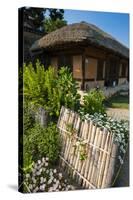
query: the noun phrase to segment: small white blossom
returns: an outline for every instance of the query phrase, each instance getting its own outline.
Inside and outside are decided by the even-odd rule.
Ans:
[[[51,178],[50,180],[49,178],[48,184],[51,184],[52,182]]]
[[[55,173],[58,171],[55,169],[52,171]]]
[[[38,185],[33,191],[33,192],[37,192],[39,189]]]
[[[41,160],[38,160],[38,164],[40,165],[41,164]]]
[[[30,176],[30,174],[26,174],[26,178],[29,178]]]
[[[43,180],[44,184],[46,182],[46,178],[44,178]]]
[[[50,172],[50,176],[53,176],[53,172],[51,170]]]
[[[43,177],[40,177],[40,182],[42,185],[44,178]]]
[[[55,177],[53,181],[56,183],[57,179]]]
[[[45,158],[43,156],[42,160],[43,164],[45,162]]]
[[[59,185],[59,189],[61,189],[61,185]]]
[[[49,159],[50,158],[46,157],[46,161],[49,161]]]
[[[32,184],[30,184],[29,187],[30,190],[34,189],[33,188]]]
[[[44,184],[40,186],[40,190],[44,191],[45,190],[45,186],[47,185]]]
[[[46,168],[48,165],[48,163],[46,161],[45,164]]]

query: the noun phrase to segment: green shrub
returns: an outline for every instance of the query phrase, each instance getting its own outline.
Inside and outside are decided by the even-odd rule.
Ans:
[[[29,65],[24,65],[24,96],[27,101],[31,104],[35,105],[36,106],[43,106],[47,105],[48,97],[49,93],[50,95],[53,87],[54,87],[55,83],[55,79],[56,79],[54,70],[55,69],[50,67],[47,71],[44,70],[44,66],[39,63],[41,62],[37,61],[36,65],[34,68],[31,62]]]
[[[38,60],[35,67],[34,68],[31,62],[29,65],[24,65],[24,95],[29,104],[33,105],[37,107],[42,107],[48,111],[51,116],[59,116],[61,106],[63,105],[67,107],[75,110],[75,109],[79,108],[80,102],[80,96],[77,92],[77,86],[68,68],[64,67],[61,68],[57,74],[54,69],[54,68],[50,67],[46,70],[45,70],[43,65],[41,65]]]
[[[105,113],[105,108],[103,104],[103,102],[105,98],[103,92],[101,90],[93,89],[89,91],[87,95],[84,96],[83,101],[83,107],[82,109],[84,113],[85,114],[90,113],[88,114],[101,113]]]
[[[32,128],[27,131],[27,134],[24,135],[24,168],[28,168],[28,166],[31,166],[32,162],[37,160],[44,156],[50,157],[49,158],[52,163],[53,163],[57,160],[60,148],[60,143],[58,131],[56,126],[54,123],[50,123],[47,127],[44,128],[37,124]]]
[[[23,114],[24,123],[23,128],[25,135],[26,133],[26,131],[34,126],[35,122],[35,117],[34,119],[33,113],[30,107],[30,105],[29,107],[26,101],[24,101],[23,108],[24,109],[23,112],[24,116]]]

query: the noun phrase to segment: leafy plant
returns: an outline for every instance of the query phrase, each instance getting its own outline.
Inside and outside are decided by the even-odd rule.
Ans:
[[[32,110],[26,101],[24,101],[23,110],[24,108],[23,112],[24,114],[23,118],[24,116],[24,122],[23,126],[24,132],[26,135],[26,131],[34,126],[35,122],[35,118],[34,118]]]
[[[42,107],[48,111],[51,116],[59,116],[60,109],[62,105],[72,109],[76,109],[79,108],[80,102],[80,96],[77,92],[77,86],[68,68],[62,67],[57,74],[54,69],[54,68],[50,67],[46,70],[45,71],[43,64],[42,66],[38,60],[35,67],[34,68],[31,62],[29,65],[24,65],[24,94],[25,98],[28,102],[30,105],[34,105],[36,107]]]
[[[102,91],[98,89],[93,89],[89,91],[87,95],[84,96],[83,101],[83,105],[82,110],[84,113],[85,114],[90,113],[88,114],[93,114],[97,112],[98,113],[105,113],[105,108],[103,104],[104,99],[105,99],[104,95]]]
[[[24,192],[28,193],[31,192],[44,192],[61,191],[74,190],[76,186],[70,185],[70,180],[64,178],[63,173],[60,172],[59,169],[54,168],[50,166],[49,159],[48,157],[42,157],[41,159],[34,163],[34,165],[33,165],[30,173],[25,173],[24,176],[24,180],[23,184]]]
[[[24,168],[29,168],[27,167],[31,166],[32,162],[40,158],[44,155],[44,156],[48,156],[50,160],[50,162],[54,162],[57,160],[60,148],[60,144],[59,135],[56,126],[56,124],[52,123],[51,123],[46,127],[44,128],[37,124],[32,128],[28,130],[27,129],[27,134],[24,135]]]
[[[100,127],[104,127],[108,130],[112,132],[114,135],[114,142],[116,142],[117,143],[119,147],[119,151],[118,158],[121,164],[123,164],[123,155],[125,154],[128,143],[129,137],[129,122],[127,121],[122,120],[120,121],[115,120],[112,118],[107,116],[107,114],[96,113],[89,115],[91,114],[86,114],[85,116],[83,112],[80,112],[80,115],[83,120],[88,119],[86,120],[90,120],[90,119]]]

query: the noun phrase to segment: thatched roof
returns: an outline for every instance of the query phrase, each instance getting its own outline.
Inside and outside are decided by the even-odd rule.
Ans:
[[[34,51],[42,49],[48,50],[50,49],[54,49],[58,46],[66,46],[69,44],[82,44],[86,45],[93,44],[97,46],[103,47],[103,48],[111,50],[116,53],[118,53],[123,56],[128,58],[129,56],[129,49],[114,38],[110,35],[94,25],[84,22],[80,22],[82,23],[77,23],[65,26],[50,33],[46,35],[39,40],[38,40],[32,45],[31,50],[32,51]]]

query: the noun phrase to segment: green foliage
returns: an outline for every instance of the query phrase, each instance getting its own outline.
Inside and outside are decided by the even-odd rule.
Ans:
[[[28,167],[32,165],[32,162],[42,157],[43,156],[48,156],[51,162],[55,162],[57,160],[60,148],[60,146],[59,135],[57,129],[56,124],[51,123],[46,127],[44,128],[37,124],[32,128],[27,130],[26,134],[24,134],[24,167],[25,169],[30,168]]]
[[[90,113],[88,114],[93,114],[97,112],[98,113],[105,113],[105,108],[103,104],[104,99],[105,99],[104,95],[102,91],[98,89],[99,90],[95,89],[93,89],[89,91],[87,95],[84,96],[83,103],[83,109],[82,107],[84,114]]]
[[[38,106],[44,106],[46,104],[48,96],[47,93],[47,86],[45,85],[45,81],[47,85],[47,82],[46,77],[48,77],[45,72],[43,64],[42,66],[38,60],[35,67],[34,68],[31,62],[29,65],[24,64],[24,96],[28,103]]]
[[[49,33],[56,30],[57,29],[62,27],[68,24],[67,23],[65,20],[63,20],[58,18],[55,20],[48,18],[45,20],[44,27],[46,32]]]
[[[60,104],[65,106],[73,110],[77,110],[79,108],[80,104],[80,96],[77,92],[77,85],[75,81],[72,76],[72,72],[71,74],[70,71],[67,67],[63,67],[59,70],[59,74],[57,84],[57,88],[60,93],[61,97],[60,95]]]
[[[90,114],[83,115],[85,114],[82,112],[81,111],[80,115],[83,120],[88,119],[86,120],[90,120],[90,119],[100,127],[104,127],[108,130],[112,132],[114,135],[114,142],[116,142],[119,146],[119,153],[118,158],[121,164],[123,164],[123,155],[125,154],[129,139],[129,122],[127,121],[122,120],[120,121],[115,120],[112,118],[107,116],[107,114],[95,113],[90,115]]]
[[[29,107],[26,101],[24,101],[24,106],[23,110],[24,108],[23,114],[24,112],[24,124],[23,125],[24,133],[26,133],[26,131],[34,126],[35,122],[35,118],[33,117],[32,108],[31,110],[30,105]]]
[[[77,87],[76,83],[73,79],[71,74],[68,68],[62,67],[57,74],[54,69],[54,68],[50,67],[46,70],[45,71],[43,64],[42,66],[38,60],[34,69],[33,65],[31,63],[28,65],[24,65],[24,95],[29,104],[38,107],[43,107],[48,111],[51,116],[59,116],[60,109],[62,105],[72,109],[76,109],[79,108],[80,102],[80,95],[77,94]]]

